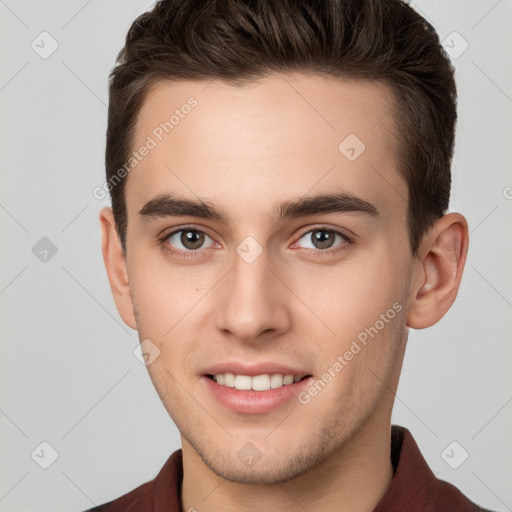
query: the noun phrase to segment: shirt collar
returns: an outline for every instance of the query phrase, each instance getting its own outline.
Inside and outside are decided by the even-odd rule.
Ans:
[[[397,512],[401,511],[414,512],[425,512],[434,510],[436,505],[438,481],[428,466],[409,430],[403,426],[392,425],[391,434],[391,458],[394,470],[394,475],[385,494],[373,512]],[[154,512],[181,512],[180,492],[183,475],[182,449],[178,449],[171,455],[157,476],[154,481],[153,508]]]

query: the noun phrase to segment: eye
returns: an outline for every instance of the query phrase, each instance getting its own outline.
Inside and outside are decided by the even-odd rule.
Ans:
[[[310,230],[304,233],[299,240],[292,245],[292,247],[296,247],[301,240],[305,240],[305,244],[300,244],[307,249],[315,252],[332,253],[342,250],[353,243],[353,240],[342,232],[326,228],[318,228],[316,229]],[[334,246],[336,240],[341,242]]]
[[[178,257],[195,257],[201,255],[201,249],[213,248],[219,246],[216,242],[203,231],[193,228],[182,227],[182,228],[164,236],[159,240],[165,251]],[[353,239],[342,232],[324,227],[320,227],[303,233],[301,237],[290,246],[295,249],[299,245],[305,248],[306,252],[311,252],[313,256],[323,256],[336,254],[344,250],[353,244]],[[209,246],[204,247],[205,241],[210,240]],[[302,244],[298,244],[301,240],[305,240]],[[336,241],[340,242],[335,245]]]
[[[162,242],[169,251],[174,253],[185,252],[192,252],[201,249],[206,239],[210,240],[212,243],[209,247],[214,247],[215,243],[207,234],[199,230],[189,228],[185,228],[173,232],[162,239]]]

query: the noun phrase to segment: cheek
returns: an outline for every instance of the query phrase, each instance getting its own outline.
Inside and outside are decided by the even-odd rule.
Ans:
[[[205,295],[211,287],[205,286],[204,279],[197,270],[188,269],[184,267],[172,269],[170,265],[153,265],[142,262],[137,267],[135,259],[131,262],[136,269],[130,282],[130,288],[135,307],[137,326],[140,340],[148,339],[155,344],[159,351],[158,359],[148,367],[148,371],[159,392],[167,392],[166,386],[173,390],[179,385],[173,378],[183,381],[184,376],[188,377],[189,369],[194,367],[188,359],[199,349],[195,344],[204,337],[196,332],[198,326],[202,326],[203,309],[208,299]]]
[[[402,300],[407,280],[403,271],[405,263],[403,259],[381,247],[373,249],[359,255],[355,254],[338,265],[326,266],[312,266],[306,271],[297,270],[293,278],[294,288],[297,294],[316,316],[330,328],[332,335],[345,338],[355,333],[354,329],[363,329],[372,324],[396,302]]]
[[[326,368],[334,364],[338,356],[346,356],[350,361],[346,368],[348,375],[357,368],[382,368],[391,365],[404,325],[404,314],[406,310],[405,297],[407,288],[406,259],[395,253],[387,246],[383,245],[361,253],[359,257],[351,257],[338,266],[313,268],[310,272],[301,274],[301,278],[295,278],[297,294],[314,314],[315,318],[310,314],[301,327],[313,335],[312,329],[316,332],[316,348],[320,359]]]
[[[205,284],[205,275],[194,267],[172,266],[162,257],[150,259],[134,254],[130,263],[132,272],[129,273],[130,290],[138,313],[144,325],[160,338],[164,335],[181,319],[187,316],[209,288]]]

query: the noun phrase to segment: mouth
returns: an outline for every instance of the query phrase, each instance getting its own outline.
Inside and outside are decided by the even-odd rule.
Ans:
[[[253,391],[262,392],[287,386],[300,382],[313,376],[309,374],[305,375],[281,374],[280,373],[255,375],[253,376],[229,373],[221,373],[217,374],[207,374],[204,376],[224,387],[233,388],[240,391]]]
[[[243,375],[236,375],[232,373],[222,374],[203,374],[201,381],[205,387],[205,391],[223,407],[237,413],[252,415],[270,413],[288,403],[299,402],[300,393],[313,383],[313,377],[310,373],[306,375],[280,374],[264,374],[251,376]]]

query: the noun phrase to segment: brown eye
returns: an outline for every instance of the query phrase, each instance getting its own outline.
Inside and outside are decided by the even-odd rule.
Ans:
[[[315,247],[319,249],[327,249],[331,247],[334,243],[335,235],[334,231],[328,230],[315,230],[311,232],[311,240]]]
[[[304,233],[300,240],[305,240],[301,245],[308,249],[317,249],[322,250],[329,249],[334,246],[335,241],[337,237],[342,241],[347,239],[339,232],[334,230],[328,229],[315,229]],[[307,243],[311,244],[308,247]]]
[[[210,247],[214,246],[214,241],[207,235],[201,231],[193,229],[182,229],[172,233],[165,238],[165,243],[173,247],[178,251],[187,252],[195,251],[201,249],[208,238],[211,242]]]
[[[204,234],[194,230],[185,230],[181,232],[180,241],[183,245],[185,247],[189,249],[194,250],[200,248],[204,241]]]

